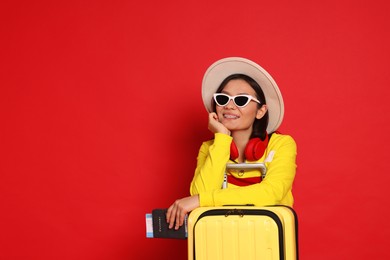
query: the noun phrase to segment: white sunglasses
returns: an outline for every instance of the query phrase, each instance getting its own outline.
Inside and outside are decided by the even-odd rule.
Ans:
[[[260,104],[261,102],[252,96],[250,95],[243,94],[234,96],[230,96],[226,94],[222,93],[216,93],[213,95],[215,101],[218,106],[226,106],[232,99],[236,106],[241,108],[247,106],[251,100],[252,100]]]

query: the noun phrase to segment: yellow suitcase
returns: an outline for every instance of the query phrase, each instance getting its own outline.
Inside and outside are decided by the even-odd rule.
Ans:
[[[255,207],[253,206],[225,206],[223,207],[201,207],[192,211],[188,217],[188,260],[255,260],[259,259],[264,260],[298,260],[297,217],[295,212],[291,207],[281,206]]]

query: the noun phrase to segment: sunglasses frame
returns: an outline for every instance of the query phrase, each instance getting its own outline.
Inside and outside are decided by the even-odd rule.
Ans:
[[[252,96],[253,95],[241,94],[233,96],[227,95],[229,94],[221,93],[215,93],[213,96],[214,100],[216,104],[217,105],[222,107],[228,105],[231,100],[233,100],[234,103],[237,107],[242,108],[248,105],[252,100],[260,104],[262,103],[257,99]],[[236,103],[235,98],[237,97],[244,97],[248,98],[248,100],[245,104],[241,106]],[[224,96],[229,98],[225,105],[221,105],[219,102],[218,104],[217,97],[219,96]]]

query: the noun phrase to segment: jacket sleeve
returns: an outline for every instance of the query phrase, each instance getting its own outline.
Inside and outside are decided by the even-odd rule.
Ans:
[[[284,135],[278,135],[268,147],[266,156],[268,159],[268,154],[272,151],[273,156],[271,162],[266,162],[267,170],[267,174],[264,180],[260,183],[244,187],[229,187],[226,189],[221,189],[216,186],[199,191],[200,203],[201,206],[220,206],[230,204],[239,204],[237,205],[253,204],[257,206],[284,204],[292,204],[292,199],[291,190],[296,171],[296,143],[290,136]],[[286,203],[286,197],[291,197],[289,203]],[[218,181],[222,181],[222,179],[218,179]]]
[[[209,141],[203,143],[199,151],[197,159],[197,165],[193,179],[191,183],[190,191],[191,195],[199,194],[203,192],[209,192],[221,189],[224,176],[225,168],[227,162],[228,162],[230,154],[230,145],[232,141],[232,137],[226,134],[216,133],[214,140]]]

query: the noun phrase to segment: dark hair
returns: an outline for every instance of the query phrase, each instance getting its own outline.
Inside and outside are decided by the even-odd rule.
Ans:
[[[256,98],[261,102],[258,105],[259,109],[262,105],[266,104],[266,101],[265,96],[260,86],[255,80],[248,76],[243,74],[233,74],[224,79],[224,80],[219,87],[216,92],[217,93],[221,93],[222,91],[229,81],[239,79],[246,81],[255,91],[256,93]],[[253,130],[251,136],[251,138],[258,137],[262,139],[263,141],[266,137],[266,131],[268,124],[269,116],[267,111],[265,115],[260,119],[255,118],[255,120],[253,124]],[[214,99],[213,101],[213,105],[214,113],[216,110],[216,105]]]

